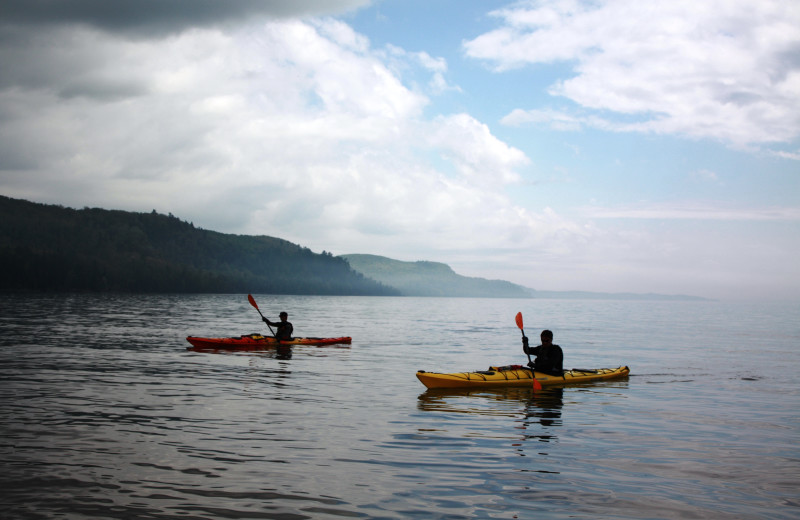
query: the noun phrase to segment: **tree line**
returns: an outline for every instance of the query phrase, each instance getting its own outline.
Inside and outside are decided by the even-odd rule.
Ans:
[[[201,229],[170,214],[140,213],[93,208],[75,209],[37,203],[0,196],[0,291],[74,292],[209,293],[255,292],[269,294],[336,295],[398,295],[398,291],[354,271],[346,260],[325,252],[318,254],[309,249],[278,238],[227,234]]]

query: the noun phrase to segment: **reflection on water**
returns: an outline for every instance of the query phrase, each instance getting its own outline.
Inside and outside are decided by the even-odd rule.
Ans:
[[[185,350],[205,354],[213,354],[253,356],[260,356],[277,359],[287,360],[291,359],[295,348],[307,348],[344,349],[349,349],[350,345],[343,344],[329,345],[270,345],[244,346],[233,348],[197,348],[189,347]]]
[[[429,389],[418,397],[418,409],[429,412],[467,414],[481,416],[508,417],[514,419],[515,425],[509,423],[509,427],[522,431],[519,443],[513,443],[515,447],[522,448],[525,441],[551,442],[557,440],[557,433],[554,427],[562,426],[562,413],[564,389],[559,387],[547,388],[535,392],[530,388],[511,387],[491,389]],[[471,431],[467,435],[474,435]]]
[[[538,392],[534,392],[525,409],[525,418],[523,421],[523,425],[526,429],[537,423],[543,427],[561,426],[561,409],[563,405],[563,388],[549,388]],[[533,438],[546,439],[550,439],[552,436],[538,436],[534,435]]]
[[[456,389],[442,388],[428,389],[418,396],[418,406],[420,410],[431,411],[441,411],[465,413],[494,413],[505,414],[510,408],[517,409],[520,403],[540,403],[544,405],[550,402],[557,393],[560,399],[563,394],[563,388],[547,388],[537,392],[527,387],[506,387],[504,388],[490,388]],[[481,401],[485,401],[482,407],[478,405]],[[494,406],[485,406],[490,403]]]

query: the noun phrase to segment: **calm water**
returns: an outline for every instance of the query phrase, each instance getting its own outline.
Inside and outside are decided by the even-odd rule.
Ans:
[[[254,295],[263,313],[273,317],[287,309],[298,336],[353,336],[352,346],[293,348],[290,359],[273,351],[219,354],[187,352],[185,335],[224,336],[267,331],[244,295],[202,296],[0,296],[0,507],[3,519],[81,519],[526,518],[800,518],[800,306],[709,303],[462,299],[281,297]],[[439,393],[427,391],[415,378],[416,370],[457,371],[526,362],[513,315],[522,310],[528,335],[535,338],[542,327],[552,328],[565,353],[565,367],[631,366],[629,380],[533,394],[528,389]]]

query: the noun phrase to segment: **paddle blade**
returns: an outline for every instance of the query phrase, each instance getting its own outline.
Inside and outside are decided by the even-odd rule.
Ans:
[[[533,392],[542,390],[542,386],[540,382],[534,377],[533,380],[533,389],[535,391]]]
[[[251,305],[255,308],[260,311],[256,302],[250,293],[249,295],[248,293],[248,300]]]
[[[523,320],[522,313],[518,312],[515,318],[516,323],[518,327],[522,330],[524,329],[523,324]]]

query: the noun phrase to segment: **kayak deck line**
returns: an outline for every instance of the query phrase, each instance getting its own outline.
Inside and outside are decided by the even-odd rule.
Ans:
[[[565,371],[560,375],[556,375],[539,372],[533,372],[530,368],[520,365],[511,365],[507,366],[490,366],[488,370],[468,372],[446,373],[427,372],[420,369],[415,376],[428,388],[457,388],[480,387],[532,386],[534,376],[542,386],[549,386],[581,383],[626,377],[631,370],[626,366],[615,368],[582,369],[576,368]]]

